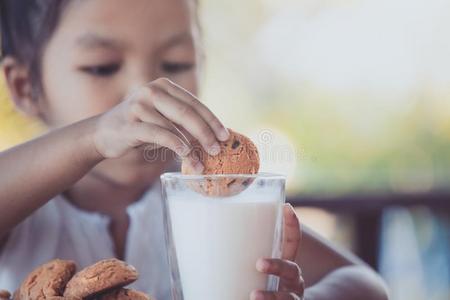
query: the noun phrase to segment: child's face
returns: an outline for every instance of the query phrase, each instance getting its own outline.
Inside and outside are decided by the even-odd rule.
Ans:
[[[43,114],[49,127],[65,125],[104,112],[119,103],[132,88],[149,82],[160,77],[167,77],[195,94],[197,90],[197,58],[195,38],[196,32],[195,22],[188,0],[85,0],[71,2],[61,17],[59,25],[52,36],[44,53],[42,63],[42,81],[44,94],[40,100]]]
[[[44,92],[39,101],[41,113],[49,127],[63,126],[106,111],[122,101],[132,88],[145,84],[160,77],[166,77],[179,84],[193,93],[197,94],[197,78],[196,23],[188,0],[85,0],[71,2],[61,17],[59,26],[49,41],[43,55],[42,66],[42,83]],[[167,162],[160,161],[143,164],[143,154],[135,151],[118,160],[107,160],[95,168],[117,182],[128,183],[157,176]]]

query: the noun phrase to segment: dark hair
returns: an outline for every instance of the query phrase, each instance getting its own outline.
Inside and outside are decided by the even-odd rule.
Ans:
[[[1,59],[7,56],[11,56],[17,59],[21,63],[29,67],[34,92],[40,92],[41,83],[40,81],[41,61],[43,50],[54,31],[57,26],[60,16],[65,6],[71,0],[0,0],[0,16],[1,38]]]
[[[43,51],[46,45],[57,27],[61,15],[64,9],[71,0],[0,0],[0,25],[1,35],[0,46],[1,44],[0,60],[7,56],[11,56],[17,59],[21,63],[27,66],[30,71],[31,81],[33,88],[33,96],[35,97],[42,92],[42,83],[40,78],[41,72],[41,63]],[[198,0],[191,1],[194,6],[195,20],[201,33],[198,17]]]

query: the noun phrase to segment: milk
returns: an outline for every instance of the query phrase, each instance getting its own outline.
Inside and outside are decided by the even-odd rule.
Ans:
[[[167,197],[173,241],[175,248],[184,300],[248,300],[251,291],[257,289],[266,290],[268,276],[257,271],[255,267],[256,261],[262,257],[271,257],[273,253],[274,237],[278,218],[280,213],[281,203],[278,199],[262,194],[253,195],[246,194],[229,198],[209,198],[193,192],[184,195],[176,194]]]

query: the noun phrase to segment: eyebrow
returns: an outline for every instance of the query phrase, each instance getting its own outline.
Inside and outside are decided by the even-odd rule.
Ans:
[[[103,48],[119,48],[122,46],[121,43],[112,39],[92,33],[87,33],[77,38],[75,43],[78,45],[88,49]],[[161,48],[166,49],[174,46],[181,43],[186,42],[193,42],[193,38],[189,31],[185,31],[174,35],[164,42]]]
[[[193,38],[190,32],[189,31],[185,31],[174,35],[164,42],[162,48],[165,49],[169,48],[181,43],[186,42],[193,42]]]
[[[77,44],[85,48],[118,48],[122,45],[120,43],[112,39],[95,34],[91,33],[88,33],[81,36],[76,40],[76,44]]]

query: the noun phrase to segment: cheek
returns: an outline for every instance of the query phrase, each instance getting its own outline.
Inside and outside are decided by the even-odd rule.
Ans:
[[[60,61],[45,64],[43,70],[43,86],[45,94],[44,104],[45,110],[43,113],[50,127],[64,126],[78,121],[104,112],[110,109],[119,103],[125,96],[131,87],[135,86],[135,82],[129,78],[135,78],[128,73],[123,73],[113,79],[101,79],[89,76],[75,69],[71,68]],[[198,95],[198,72],[196,68],[194,70],[169,78],[195,95]]]
[[[106,85],[79,73],[75,70],[73,71],[55,68],[50,68],[44,74],[43,79],[43,83],[46,99],[45,107],[47,108],[45,114],[50,126],[62,126],[99,114],[108,110],[114,106],[120,101],[121,97],[120,93],[116,89],[118,88],[110,84]]]

